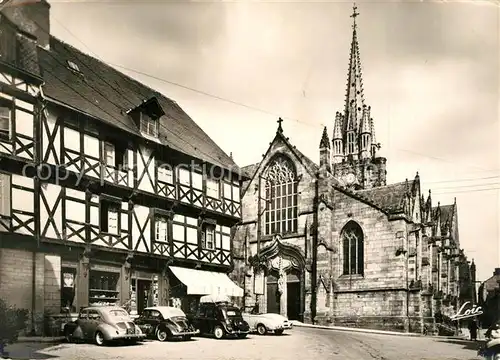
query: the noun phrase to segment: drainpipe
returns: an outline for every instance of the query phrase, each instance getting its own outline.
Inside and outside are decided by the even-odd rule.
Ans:
[[[314,325],[316,316],[317,304],[317,264],[318,242],[318,208],[319,186],[318,178],[319,176],[319,172],[315,181],[315,193],[313,207],[313,224],[314,234],[312,240],[312,254],[311,289],[311,321]]]

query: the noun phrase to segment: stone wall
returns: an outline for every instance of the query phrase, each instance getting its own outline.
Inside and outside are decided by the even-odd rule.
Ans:
[[[332,237],[335,254],[333,261],[334,279],[337,290],[356,290],[406,288],[406,258],[404,254],[396,255],[397,248],[407,248],[406,240],[407,232],[405,220],[389,221],[386,214],[375,208],[335,190],[333,195],[335,207],[333,214],[335,220]],[[343,266],[341,235],[342,228],[350,221],[354,221],[362,227],[364,238],[364,258],[365,262],[364,269],[364,277],[342,276]]]
[[[48,312],[55,313],[59,313],[61,308],[61,260],[60,256],[56,255],[44,255],[44,310]]]

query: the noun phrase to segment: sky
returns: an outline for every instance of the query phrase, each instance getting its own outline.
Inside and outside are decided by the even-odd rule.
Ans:
[[[324,125],[332,137],[335,112],[344,110],[349,52],[352,35],[352,3],[336,1],[308,2],[215,1],[211,2],[118,0],[88,1],[51,0],[51,33],[62,40],[108,63],[175,100],[217,144],[241,166],[259,162],[276,134],[278,116],[282,117],[284,133],[294,145],[315,162],[319,162],[319,144]],[[388,159],[388,183],[413,179],[418,170],[424,195],[432,188],[433,203],[450,204],[457,198],[461,246],[469,258],[475,260],[478,280],[486,280],[500,264],[499,208],[500,204],[500,89],[500,7],[492,1],[457,2],[391,1],[359,1],[358,5],[358,37],[363,75],[365,103],[371,106],[377,141],[383,144],[379,154]]]

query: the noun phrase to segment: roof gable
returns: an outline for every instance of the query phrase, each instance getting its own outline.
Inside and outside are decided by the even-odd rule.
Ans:
[[[262,164],[267,164],[266,160],[271,150],[276,144],[280,143],[284,144],[287,148],[296,158],[304,167],[311,176],[315,177],[319,169],[318,165],[317,165],[311,160],[307,157],[294,146],[290,143],[288,139],[282,134],[281,123],[279,127],[275,137],[269,146],[260,163],[248,165],[242,168],[242,173],[247,176],[251,179],[243,190],[242,196],[244,196],[249,186],[252,182],[255,176],[261,169]]]
[[[127,114],[127,110],[138,106],[154,96],[165,113],[160,119],[159,142],[177,151],[232,171],[240,174],[240,169],[234,162],[182,109],[176,102],[100,61],[51,36],[51,44],[50,51],[39,47],[40,66],[45,83],[43,87],[44,94],[48,99],[54,100],[128,133],[142,137],[135,123]],[[67,66],[68,59],[78,65],[80,73],[72,70]]]

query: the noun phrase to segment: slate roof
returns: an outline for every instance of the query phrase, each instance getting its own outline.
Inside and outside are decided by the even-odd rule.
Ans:
[[[238,174],[241,170],[234,162],[183,110],[176,102],[106,64],[51,36],[50,43],[50,50],[39,47],[40,67],[45,84],[43,88],[44,95],[48,98],[64,104],[133,135],[142,136],[133,120],[125,112],[154,96],[157,98],[165,113],[160,119],[159,142],[177,151],[230,170]],[[67,63],[68,59],[77,64],[82,74],[70,70]]]
[[[404,199],[408,190],[412,189],[414,185],[414,181],[413,181],[395,183],[370,189],[353,191],[355,194],[370,201],[372,203],[387,212],[394,213],[403,211]]]

